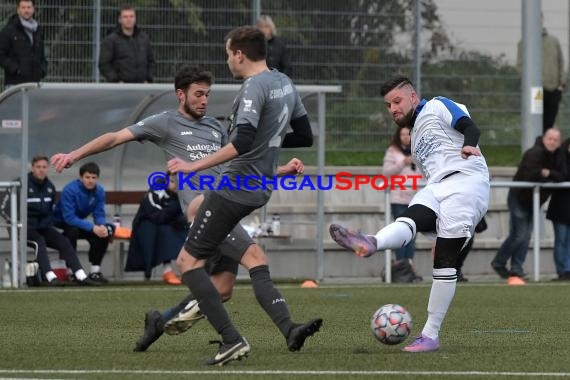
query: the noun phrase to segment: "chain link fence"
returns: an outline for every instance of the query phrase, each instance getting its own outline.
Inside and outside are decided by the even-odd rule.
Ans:
[[[341,84],[344,92],[327,96],[327,153],[369,152],[380,159],[395,127],[384,108],[379,92],[380,83],[398,73],[414,78],[418,64],[421,69],[421,95],[426,98],[438,95],[444,95],[467,105],[473,117],[483,130],[482,140],[485,145],[520,145],[520,80],[511,61],[472,50],[466,51],[453,44],[449,37],[453,32],[447,30],[439,15],[437,0],[422,0],[421,35],[421,55],[416,54],[415,33],[418,20],[415,7],[420,0],[373,0],[351,1],[328,0],[132,0],[137,12],[138,25],[150,35],[157,63],[156,82],[170,83],[179,64],[186,63],[203,65],[214,73],[218,83],[235,83],[226,65],[224,35],[235,26],[252,23],[258,10],[273,17],[280,36],[287,41],[294,65],[293,78],[297,84]],[[43,29],[49,64],[47,82],[95,82],[99,80],[97,65],[99,43],[115,26],[122,1],[108,0],[37,0],[37,19]],[[0,20],[6,21],[15,11],[14,0],[0,0]],[[568,125],[565,111],[558,117],[561,125]]]

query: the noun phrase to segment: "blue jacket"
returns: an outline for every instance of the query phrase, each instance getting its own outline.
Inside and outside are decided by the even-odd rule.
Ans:
[[[65,186],[61,193],[60,198],[55,207],[53,216],[56,226],[69,225],[74,226],[86,231],[92,231],[94,225],[102,225],[106,224],[105,207],[105,192],[102,186],[97,184],[95,189],[91,190],[87,190],[78,178]],[[92,214],[94,223],[85,219]]]
[[[42,229],[52,227],[53,223],[52,217],[56,191],[54,184],[47,178],[42,182],[35,178],[30,171],[28,175],[27,212],[28,217],[27,222],[28,228],[33,229]]]

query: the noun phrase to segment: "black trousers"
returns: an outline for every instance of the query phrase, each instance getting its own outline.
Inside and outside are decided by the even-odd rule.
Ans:
[[[552,91],[544,90],[543,105],[543,133],[548,129],[553,127],[555,123],[556,117],[559,109],[559,105],[561,98],[562,92],[556,89]]]
[[[67,267],[71,269],[74,272],[82,268],[76,252],[67,238],[54,228],[50,227],[51,228],[39,229],[27,229],[27,239],[36,243],[38,247],[37,254],[37,260],[42,273],[44,274],[52,270],[47,250],[48,247],[59,251],[59,255],[66,263]]]
[[[67,226],[62,226],[64,235],[68,238],[74,250],[77,248],[77,239],[84,239],[89,242],[90,248],[88,252],[89,262],[93,265],[100,265],[107,250],[109,242],[109,237],[101,238],[92,232],[83,230],[73,226],[65,225]]]

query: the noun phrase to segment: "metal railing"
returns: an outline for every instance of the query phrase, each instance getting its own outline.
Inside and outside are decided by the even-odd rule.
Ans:
[[[537,282],[540,281],[540,217],[541,213],[540,196],[540,188],[557,188],[570,189],[570,182],[553,183],[551,182],[544,183],[515,181],[491,181],[489,186],[499,188],[533,188],[533,234],[534,238],[533,243],[533,280]],[[392,223],[390,203],[390,191],[385,191],[385,225]],[[391,250],[385,250],[386,283],[391,283]],[[425,186],[425,183],[418,183],[419,186]]]
[[[540,202],[540,188],[570,189],[570,182],[552,183],[518,182],[510,181],[490,181],[491,188],[533,188],[533,233],[534,237],[533,244],[533,281],[540,281],[540,243],[541,239],[540,228],[540,224],[541,209]],[[19,278],[20,273],[19,269],[18,240],[18,230],[21,226],[21,223],[12,223],[6,226],[10,228],[11,251],[11,258],[12,262],[11,271],[11,283],[14,289],[26,282]],[[10,217],[11,221],[18,221],[17,212],[17,193],[20,183],[16,181],[12,182],[0,182],[0,188],[11,188],[10,207]],[[391,283],[391,250],[385,250],[386,283]],[[385,225],[392,222],[390,207],[390,197],[389,192],[385,192]],[[322,280],[322,275],[324,271],[324,257],[317,252],[318,260],[318,278]],[[324,219],[319,228],[322,232],[324,228]]]
[[[177,65],[184,63],[200,65],[213,72],[217,82],[234,81],[227,67],[223,38],[233,27],[252,22],[260,12],[272,16],[281,37],[286,41],[293,64],[293,78],[296,84],[324,84],[343,85],[344,93],[331,96],[327,105],[329,122],[327,132],[328,150],[340,152],[375,152],[381,160],[381,153],[388,145],[394,128],[378,93],[379,84],[397,74],[412,76],[420,94],[426,98],[443,95],[467,105],[472,116],[482,130],[483,145],[518,145],[520,138],[520,77],[515,68],[515,41],[505,37],[486,42],[484,50],[468,41],[455,42],[455,36],[496,29],[518,37],[520,33],[520,0],[506,0],[485,5],[470,5],[454,2],[423,12],[424,1],[417,0],[405,1],[396,0],[339,2],[323,0],[302,1],[292,0],[287,2],[266,0],[241,1],[217,0],[163,1],[131,0],[136,9],[138,26],[149,35],[155,55],[157,71],[154,82],[171,83]],[[113,0],[76,0],[72,1],[42,1],[38,7],[36,17],[43,31],[48,63],[46,82],[97,82],[101,81],[98,64],[101,41],[117,24],[118,1]],[[544,10],[548,31],[559,38],[565,51],[568,44],[566,25],[553,25],[551,15],[567,13],[567,3],[552,0]],[[567,133],[570,119],[569,95],[567,91],[562,98],[557,123]],[[1,1],[0,18],[6,20],[15,12],[14,1]],[[509,25],[501,21],[494,26],[495,19],[480,16],[489,12],[509,17]],[[447,23],[440,22],[451,14],[455,15]],[[4,73],[0,69],[0,88]],[[459,20],[471,20],[467,25]]]
[[[21,183],[17,181],[10,181],[6,182],[0,182],[0,189],[10,188],[10,221],[7,226],[10,230],[11,254],[11,288],[17,288],[19,283],[18,280],[19,269],[18,262],[18,229],[19,225],[17,223],[18,218],[17,213],[17,193]]]

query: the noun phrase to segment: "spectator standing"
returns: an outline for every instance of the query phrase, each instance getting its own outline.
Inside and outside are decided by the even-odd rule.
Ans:
[[[269,15],[261,15],[257,22],[257,27],[261,30],[265,37],[267,42],[267,53],[266,57],[267,65],[270,68],[276,69],[281,72],[289,76],[292,74],[292,66],[288,49],[285,42],[282,38],[277,37],[277,29],[272,19]]]
[[[544,25],[544,17],[542,14],[542,72],[543,94],[543,133],[554,126],[560,103],[561,97],[566,85],[566,76],[564,68],[564,60],[560,44],[556,37],[548,33]],[[520,74],[522,71],[522,41],[518,43],[517,56],[517,68]]]
[[[555,266],[558,278],[554,280],[566,281],[570,281],[570,189],[565,188],[563,189],[553,189],[547,212],[547,219],[551,220],[553,224],[554,234],[554,248],[553,253]],[[565,168],[565,177],[564,181],[570,181],[570,139],[566,139],[562,145],[560,151]]]
[[[401,176],[415,175],[419,174],[412,160],[411,153],[411,144],[410,129],[407,125],[397,129],[385,154],[383,164],[382,173],[386,176],[403,175]],[[401,190],[398,186],[390,190],[391,213],[394,220],[401,216],[406,210],[411,200],[417,191],[412,188],[411,180],[406,182],[406,190]],[[415,252],[415,236],[414,240],[407,245],[395,250],[395,256],[396,260],[413,260]],[[421,281],[421,277],[416,275],[416,280]]]
[[[32,0],[19,0],[17,3],[17,13],[10,17],[6,25],[0,33],[0,65],[4,70],[5,74],[4,81],[5,86],[9,86],[29,82],[38,82],[46,76],[47,72],[47,62],[44,49],[44,45],[42,31],[38,23],[34,18],[35,8],[35,2]]]
[[[136,23],[136,16],[135,9],[131,6],[123,6],[120,10],[118,24],[115,30],[112,32],[102,41],[99,62],[99,70],[107,82],[132,83],[151,83],[154,81],[155,69],[155,61],[149,37],[146,33],[139,29]]]
[[[490,265],[501,278],[508,279],[510,284],[524,284],[524,276],[523,267],[528,250],[533,223],[533,213],[532,188],[510,188],[507,200],[508,207],[510,214],[510,227],[508,236],[501,246]],[[561,136],[559,130],[551,127],[542,137],[538,137],[534,146],[525,152],[512,181],[549,182],[559,182],[564,180],[564,170],[559,152]],[[540,188],[540,205],[544,204],[553,190]],[[507,271],[506,264],[510,260],[511,269]]]
[[[133,221],[133,226],[129,247],[125,271],[144,271],[145,279],[150,279],[154,267],[162,263],[164,267],[163,278],[164,282],[171,285],[181,285],[181,281],[174,272],[171,263],[176,259],[187,236],[187,220],[182,210],[176,190],[176,177],[172,175],[166,189],[150,189],[141,202],[138,210]]]
[[[80,178],[68,183],[63,189],[59,200],[54,209],[54,220],[56,227],[61,228],[75,250],[77,246],[77,239],[86,239],[90,246],[88,254],[91,265],[90,279],[102,283],[108,282],[101,272],[101,263],[106,252],[110,239],[113,235],[113,225],[107,222],[105,216],[105,192],[102,186],[97,183],[100,173],[99,166],[93,162],[89,162],[80,167],[79,172]],[[90,214],[93,218],[93,222],[86,219]]]

